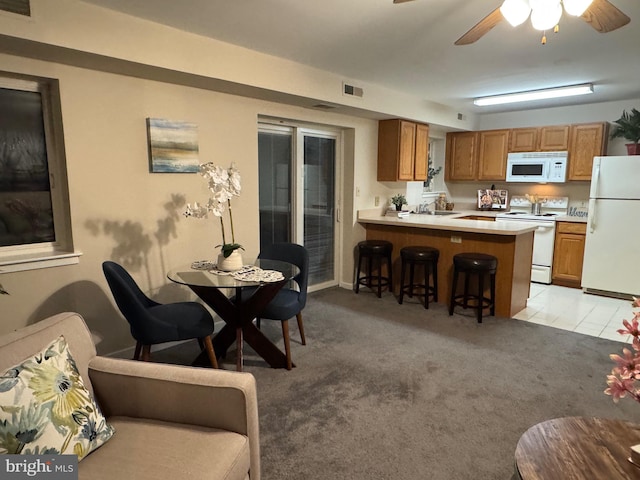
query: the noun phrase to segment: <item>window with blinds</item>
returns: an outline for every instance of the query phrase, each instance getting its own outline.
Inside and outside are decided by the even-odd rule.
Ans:
[[[0,0],[0,10],[16,14],[27,16],[31,16],[30,0]]]

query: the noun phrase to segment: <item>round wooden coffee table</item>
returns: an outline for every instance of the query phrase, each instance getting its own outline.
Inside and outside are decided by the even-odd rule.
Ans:
[[[640,468],[629,461],[631,445],[640,444],[640,425],[609,419],[578,417],[567,417],[542,422],[532,427],[524,433],[518,442],[515,453],[516,473],[522,480],[581,479],[604,479],[608,480],[623,479],[640,479]]]

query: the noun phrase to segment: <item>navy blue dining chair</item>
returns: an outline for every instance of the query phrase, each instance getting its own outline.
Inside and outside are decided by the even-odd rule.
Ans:
[[[167,342],[197,339],[201,347],[206,349],[210,361],[213,368],[219,368],[212,342],[211,336],[214,330],[214,324],[213,317],[204,306],[196,302],[180,302],[165,304],[161,304],[150,299],[144,294],[130,275],[121,265],[111,261],[105,261],[102,265],[104,274],[113,296],[118,307],[130,326],[131,333],[136,342],[134,360],[139,360],[141,351],[143,361],[150,361],[151,346]]]
[[[309,257],[307,249],[300,244],[281,242],[283,243],[275,243],[264,248],[260,252],[258,258],[263,259],[285,261],[296,265],[300,271],[293,279],[297,285],[298,289],[283,287],[274,298],[260,313],[256,320],[256,325],[260,328],[261,319],[281,321],[288,370],[292,369],[292,364],[288,320],[296,316],[302,344],[306,345],[302,315],[302,311],[306,305],[309,270]]]

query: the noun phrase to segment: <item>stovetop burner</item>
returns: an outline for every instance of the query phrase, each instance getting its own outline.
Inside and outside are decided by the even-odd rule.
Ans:
[[[555,221],[555,217],[567,214],[569,201],[568,197],[544,197],[539,204],[539,213],[533,213],[533,206],[529,200],[530,196],[512,196],[510,203],[510,211],[496,215],[497,218],[505,218],[547,221]]]

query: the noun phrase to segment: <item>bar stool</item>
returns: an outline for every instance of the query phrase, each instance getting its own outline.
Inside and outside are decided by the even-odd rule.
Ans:
[[[401,269],[401,282],[398,302],[402,305],[404,293],[408,293],[409,297],[413,297],[414,293],[414,288],[422,289],[423,293],[416,294],[416,296],[424,296],[424,305],[425,309],[429,309],[429,297],[433,297],[434,302],[438,302],[437,292],[438,288],[437,271],[437,266],[439,255],[439,250],[435,248],[426,246],[408,246],[402,248],[400,252],[401,260],[402,264]],[[424,267],[424,284],[419,284],[414,283],[414,272],[416,264]],[[409,265],[409,283],[405,284],[406,265]],[[431,273],[433,278],[433,286],[430,285],[430,279]]]
[[[490,315],[495,315],[495,277],[497,266],[497,258],[491,255],[478,253],[460,253],[453,256],[454,273],[449,308],[449,316],[453,315],[455,305],[461,306],[465,309],[470,308],[477,310],[477,319],[478,323],[482,323],[482,317],[483,309],[490,308]],[[478,284],[478,293],[474,295],[469,292],[469,278],[473,275],[477,276]],[[459,273],[465,273],[464,286],[464,293],[460,295],[456,295],[457,282]],[[490,277],[490,298],[484,297],[484,278],[487,273]],[[474,305],[469,305],[470,299]]]
[[[387,287],[391,292],[392,288],[392,254],[393,246],[391,242],[382,240],[366,240],[358,243],[358,253],[355,294],[359,293],[359,286],[363,285],[369,288],[377,287],[377,297],[381,298],[381,290],[383,286]],[[361,277],[361,263],[364,258],[367,258],[367,274]],[[387,276],[382,276],[382,267],[383,259],[386,259],[387,267]],[[373,261],[377,259],[377,275],[373,275]]]

